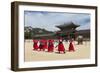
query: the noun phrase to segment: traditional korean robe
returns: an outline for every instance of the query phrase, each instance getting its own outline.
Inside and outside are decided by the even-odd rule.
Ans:
[[[58,52],[60,53],[61,52],[65,53],[65,48],[63,44],[63,40],[61,39],[59,39],[58,48]]]
[[[44,40],[44,49],[47,49],[48,47],[47,40]]]
[[[73,40],[70,40],[70,42],[68,50],[71,51],[75,51],[74,45],[73,44]]]
[[[39,46],[40,52],[41,50],[44,51],[44,47],[45,43],[44,45],[44,40],[40,40],[40,45]]]
[[[33,40],[33,50],[38,50],[39,46],[38,45],[38,40]]]
[[[48,40],[48,52],[53,52],[54,50],[54,40]]]

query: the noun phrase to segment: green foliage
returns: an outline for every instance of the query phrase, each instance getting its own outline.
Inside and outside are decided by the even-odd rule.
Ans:
[[[24,27],[24,35],[25,39],[31,39],[36,35],[45,34],[49,33],[53,33],[53,32],[45,30],[46,29],[36,28],[28,27]]]
[[[29,32],[25,32],[24,35],[25,39],[32,39],[32,32],[30,30]]]

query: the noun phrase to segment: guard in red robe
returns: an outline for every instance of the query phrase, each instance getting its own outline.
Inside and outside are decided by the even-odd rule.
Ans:
[[[53,52],[54,50],[54,43],[53,45],[54,41],[55,40],[48,40],[48,52]]]
[[[58,47],[58,52],[60,53],[64,52],[62,53],[65,53],[65,49],[63,43],[63,41],[60,37]]]
[[[38,45],[38,40],[33,40],[33,50],[38,50],[39,46]]]
[[[71,51],[75,51],[74,45],[73,44],[73,40],[70,40],[69,49],[68,47],[69,53]]]
[[[43,46],[44,50],[45,51],[48,47],[47,40],[46,39],[42,40],[44,41],[44,48]]]
[[[42,51],[44,51],[44,40],[40,40],[39,50]]]

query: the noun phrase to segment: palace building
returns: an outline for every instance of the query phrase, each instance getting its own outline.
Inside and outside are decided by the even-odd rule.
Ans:
[[[75,35],[77,31],[76,32],[76,28],[80,26],[81,25],[78,25],[72,22],[67,22],[69,23],[65,23],[62,25],[55,26],[61,30],[59,31],[57,31],[57,34],[59,37],[68,38],[66,39],[70,38],[74,38],[75,40]]]
[[[61,29],[58,31],[54,32],[48,31],[44,29],[38,28],[33,28],[31,33],[33,34],[32,37],[32,38],[37,39],[45,38],[46,39],[59,39],[57,38],[61,37],[66,40],[73,38],[75,40],[77,37],[78,36],[80,35],[84,37],[85,38],[90,38],[90,29],[88,30],[77,30],[75,29],[81,25],[78,25],[73,22],[67,22],[69,23],[65,23],[60,25],[58,25],[54,27]],[[41,31],[41,32],[40,33],[40,31]]]
[[[74,24],[73,22],[69,22],[67,23],[62,24],[64,25],[61,25],[55,26],[60,29],[61,32],[72,32],[76,30],[76,28],[80,26],[81,25]]]

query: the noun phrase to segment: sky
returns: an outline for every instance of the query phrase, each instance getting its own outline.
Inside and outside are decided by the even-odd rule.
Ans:
[[[56,27],[55,26],[70,22],[72,22],[77,25],[79,25],[81,26],[77,28],[77,30],[81,30],[90,29],[90,14],[82,13],[75,13],[61,12],[53,12],[39,11],[24,11],[24,18],[25,16],[24,21],[25,19],[24,23],[25,21],[25,26],[30,26],[34,28],[40,28],[45,29],[49,31],[57,31],[60,29]]]

